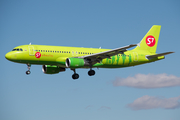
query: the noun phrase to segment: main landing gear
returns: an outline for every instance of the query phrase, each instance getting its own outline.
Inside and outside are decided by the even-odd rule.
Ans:
[[[74,75],[73,73],[72,77],[74,80],[79,78],[79,74],[76,73],[75,69],[70,69],[74,71]]]
[[[93,70],[92,69],[92,64],[90,64],[90,70],[88,71],[88,75],[91,76],[95,75],[95,71]]]
[[[95,71],[91,69],[88,71],[88,75],[91,76],[95,75]]]
[[[75,69],[70,69],[74,71],[74,75],[73,73],[72,77],[74,80],[79,78],[79,74],[77,74]],[[88,71],[88,75],[91,76],[95,75],[95,71],[91,69]]]
[[[27,64],[28,68],[27,66],[28,70],[26,72],[27,76],[28,75],[31,73],[30,70],[31,65],[29,64]]]

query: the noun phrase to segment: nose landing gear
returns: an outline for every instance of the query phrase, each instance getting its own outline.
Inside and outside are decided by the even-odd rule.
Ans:
[[[29,75],[31,73],[28,69],[28,71],[26,71],[26,74]]]
[[[29,64],[27,64],[28,68],[27,66],[28,70],[26,72],[27,76],[28,75],[31,73],[30,70],[31,65]]]

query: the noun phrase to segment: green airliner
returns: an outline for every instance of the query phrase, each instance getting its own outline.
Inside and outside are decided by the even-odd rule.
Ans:
[[[27,64],[28,68],[26,72],[27,75],[30,74],[30,68],[32,64],[41,65],[42,65],[42,71],[46,74],[54,74],[65,71],[67,67],[74,71],[74,73],[72,76],[73,79],[78,79],[79,75],[76,73],[76,69],[79,68],[89,68],[88,75],[91,76],[95,75],[95,71],[91,69],[94,68],[118,68],[134,66],[138,65],[152,62],[166,58],[164,56],[168,54],[175,53],[173,52],[168,52],[157,54],[156,51],[157,46],[161,27],[160,25],[153,25],[141,41],[140,43],[136,44],[132,44],[127,46],[114,49],[89,48],[77,47],[54,46],[40,45],[23,45],[15,47],[12,51],[8,52],[5,56],[5,58],[13,62]],[[131,50],[126,50],[129,48],[133,48],[131,47],[135,47],[135,48]]]

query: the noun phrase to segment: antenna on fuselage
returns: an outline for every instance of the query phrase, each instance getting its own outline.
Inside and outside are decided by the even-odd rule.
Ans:
[[[31,43],[28,44],[31,45]]]

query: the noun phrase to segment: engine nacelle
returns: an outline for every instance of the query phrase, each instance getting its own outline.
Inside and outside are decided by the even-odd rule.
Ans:
[[[62,68],[58,66],[52,65],[43,65],[42,67],[42,71],[46,74],[54,74],[65,71],[65,68]]]
[[[88,62],[81,58],[67,58],[66,61],[66,67],[71,68],[79,68],[84,66],[88,66],[90,64]]]

